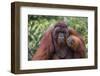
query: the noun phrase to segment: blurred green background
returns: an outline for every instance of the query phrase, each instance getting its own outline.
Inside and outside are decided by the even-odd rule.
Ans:
[[[68,16],[49,16],[43,15],[45,16],[41,15],[28,15],[28,60],[32,60],[32,56],[35,52],[36,50],[39,46],[39,41],[40,41],[42,37],[44,32],[49,28],[47,27],[54,26],[54,24],[58,22],[59,21],[65,21],[68,26],[71,27],[77,31],[83,38],[85,42],[86,50],[87,52],[88,47],[87,43],[88,45],[88,18],[86,17],[82,17]]]

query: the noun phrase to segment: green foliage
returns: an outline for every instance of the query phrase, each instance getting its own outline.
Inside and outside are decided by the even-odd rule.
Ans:
[[[59,21],[63,20],[68,23],[69,27],[71,27],[75,29],[82,37],[83,35],[83,37],[85,41],[86,48],[88,48],[87,44],[88,42],[88,28],[87,17],[76,17],[72,16],[74,17],[70,16],[66,16],[68,17],[62,16],[49,16],[35,15],[28,15],[28,47],[29,51],[28,49],[29,54],[28,52],[29,56],[28,54],[28,60],[31,60],[32,56],[32,54],[34,54],[36,50],[39,46],[39,44],[44,32],[48,29],[49,26],[54,26],[55,23]]]

